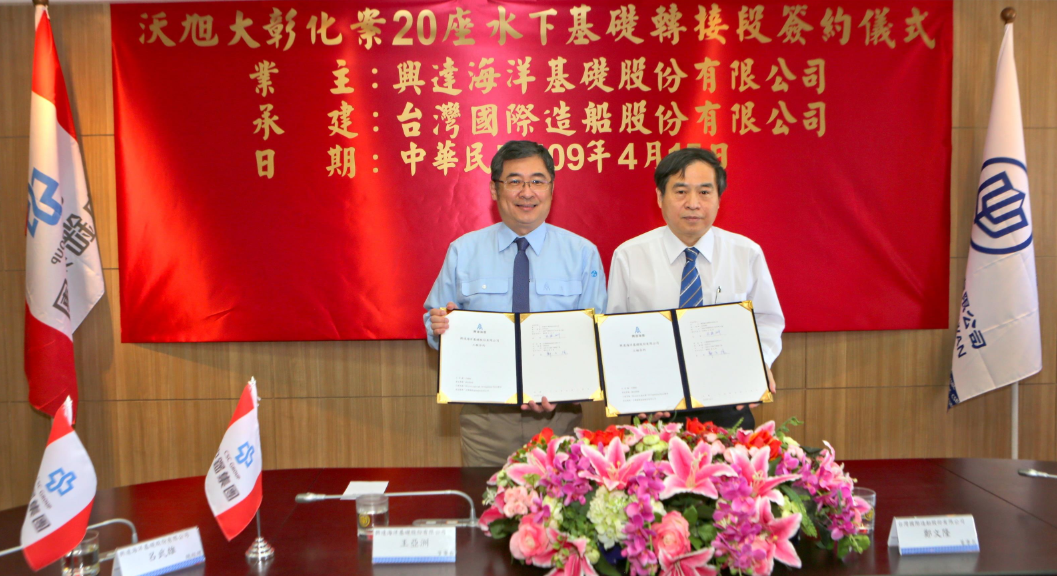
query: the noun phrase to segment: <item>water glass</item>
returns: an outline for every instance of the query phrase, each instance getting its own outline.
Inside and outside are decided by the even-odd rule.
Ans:
[[[853,491],[853,496],[861,498],[868,503],[871,507],[870,511],[863,515],[863,522],[866,534],[872,534],[874,530],[876,514],[875,513],[877,498],[875,491],[867,488],[856,487]]]
[[[356,497],[357,523],[357,534],[360,539],[373,540],[373,531],[375,527],[387,527],[389,523],[389,517],[388,496],[384,494],[364,494]]]
[[[97,576],[100,572],[98,531],[88,529],[83,540],[67,555],[62,558],[62,576]]]

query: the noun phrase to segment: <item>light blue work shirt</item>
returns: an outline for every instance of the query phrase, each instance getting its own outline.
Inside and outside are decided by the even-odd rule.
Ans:
[[[428,342],[434,348],[438,348],[438,338],[433,335],[428,310],[445,307],[448,302],[455,302],[459,309],[498,312],[512,312],[514,258],[517,254],[516,234],[501,222],[466,234],[450,244],[441,270],[424,304],[425,309],[424,320]],[[561,228],[543,223],[525,237],[528,241],[530,311],[536,312],[572,310],[593,308],[600,314],[606,310],[606,283],[600,256],[596,247],[584,238]]]

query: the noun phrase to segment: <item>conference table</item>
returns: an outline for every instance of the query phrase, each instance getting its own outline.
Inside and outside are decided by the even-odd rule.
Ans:
[[[875,489],[878,498],[876,528],[871,549],[839,559],[834,552],[818,548],[815,541],[802,537],[796,545],[804,566],[796,571],[777,564],[774,574],[830,575],[857,574],[1057,574],[1057,480],[1021,477],[1017,468],[1032,468],[1057,474],[1057,462],[987,459],[849,460],[844,465],[861,486]],[[264,567],[248,566],[243,554],[257,536],[254,523],[229,543],[223,537],[206,504],[202,477],[175,479],[99,491],[92,513],[91,523],[117,517],[133,521],[142,541],[196,525],[200,531],[207,562],[178,574],[297,576],[376,574],[380,576],[546,574],[546,570],[512,563],[507,540],[494,540],[476,529],[457,528],[457,563],[449,564],[371,566],[371,544],[357,539],[354,501],[294,502],[296,493],[340,494],[351,480],[389,480],[388,492],[454,489],[470,494],[481,513],[480,497],[494,468],[364,468],[267,470],[263,475],[262,534],[275,549],[275,559]],[[976,553],[902,557],[886,545],[893,516],[918,516],[944,514],[973,514],[982,550]],[[420,518],[467,518],[469,504],[456,496],[390,498],[390,525],[408,525]],[[17,544],[25,511],[25,506],[0,511],[0,550]],[[115,524],[100,529],[100,547],[103,551],[129,544],[129,529]],[[33,574],[20,554],[0,558],[0,576]],[[50,576],[62,573],[57,562],[37,573]],[[102,576],[110,575],[112,563],[103,563]]]

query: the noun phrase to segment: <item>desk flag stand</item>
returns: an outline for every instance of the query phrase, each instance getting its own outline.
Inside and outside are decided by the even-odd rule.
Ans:
[[[258,535],[245,554],[246,559],[249,564],[262,565],[266,564],[273,560],[275,555],[274,548],[263,538],[261,530],[260,512],[258,510],[256,514],[256,522]]]

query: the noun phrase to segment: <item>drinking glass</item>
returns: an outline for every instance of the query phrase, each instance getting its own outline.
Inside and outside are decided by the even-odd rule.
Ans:
[[[373,531],[375,527],[387,527],[389,523],[389,516],[388,497],[384,494],[366,494],[356,497],[357,523],[357,534],[360,539],[373,539]]]
[[[67,555],[62,558],[62,576],[96,576],[100,573],[98,531],[88,529],[83,540]]]
[[[863,515],[863,522],[866,534],[873,534],[876,516],[875,509],[877,500],[876,491],[866,488],[856,487],[853,491],[853,496],[861,498],[869,504],[871,508],[867,513]]]

